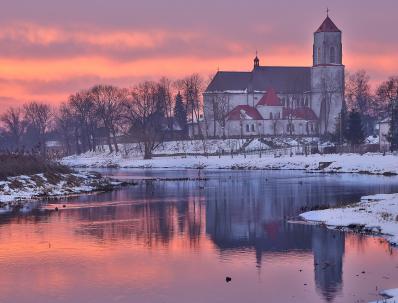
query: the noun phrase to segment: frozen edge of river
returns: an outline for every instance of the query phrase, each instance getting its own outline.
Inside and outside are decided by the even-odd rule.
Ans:
[[[383,237],[389,241],[392,245],[398,246],[398,194],[377,194],[379,195],[364,196],[359,203],[339,208],[335,208],[306,212],[299,215],[308,222],[325,225],[329,228],[346,228],[353,231],[362,232]],[[398,301],[398,289],[384,290],[380,294],[386,298],[371,303],[382,302],[390,303]]]
[[[10,212],[16,207],[22,207],[30,201],[38,199],[48,199],[94,192],[99,191],[108,191],[123,185],[124,183],[119,181],[103,177],[97,173],[87,172],[61,174],[57,173],[47,174],[37,174],[30,176],[23,175],[14,177],[10,177],[3,181],[0,181],[0,214]]]
[[[360,202],[355,204],[342,207],[311,211],[300,214],[300,217],[307,221],[322,224],[332,228],[347,228],[359,232],[363,232],[384,237],[393,245],[398,245],[398,194],[378,194],[376,195],[366,196],[362,197]]]
[[[120,168],[142,168],[195,169],[227,169],[258,170],[302,170],[310,172],[337,173],[358,173],[380,175],[398,175],[398,157],[395,155],[369,154],[362,155],[354,154],[342,154],[318,155],[301,156],[296,155],[292,157],[286,156],[281,157],[252,155],[244,156],[245,155],[212,156],[206,157],[202,156],[172,157],[158,157],[150,160],[146,160],[115,153],[101,153],[100,152],[69,156],[61,160],[62,164],[72,167],[107,168],[117,167]]]

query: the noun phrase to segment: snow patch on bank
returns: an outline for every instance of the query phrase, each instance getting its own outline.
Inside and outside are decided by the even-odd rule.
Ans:
[[[371,302],[372,303],[393,303],[398,302],[398,288],[396,289],[385,290],[380,293],[383,297],[386,297],[386,299],[383,299]]]
[[[356,154],[340,154],[321,155],[317,154],[308,156],[300,155],[275,157],[273,154],[269,155],[259,154],[246,156],[242,155],[208,156],[210,157],[199,156],[157,157],[151,160],[145,160],[131,156],[126,156],[120,153],[86,153],[86,154],[70,156],[63,159],[62,164],[74,167],[90,167],[94,168],[107,167],[136,168],[197,168],[220,169],[253,169],[276,170],[304,170],[312,172],[346,173],[391,174],[398,175],[398,156],[393,155],[371,154],[360,155]]]
[[[300,216],[307,221],[316,222],[325,224],[329,227],[344,227],[363,232],[380,235],[387,239],[392,245],[398,245],[398,194],[377,194],[379,195],[366,196],[362,198],[360,203],[339,208],[335,208],[323,210],[312,211],[301,214]]]
[[[61,196],[91,192],[99,190],[103,190],[115,186],[119,185],[122,183],[103,178],[95,173],[77,173],[63,174],[54,173],[50,174],[38,174],[30,176],[24,176],[10,177],[3,181],[0,181],[0,214],[11,211],[16,206],[22,206],[26,204],[22,202],[38,198]]]

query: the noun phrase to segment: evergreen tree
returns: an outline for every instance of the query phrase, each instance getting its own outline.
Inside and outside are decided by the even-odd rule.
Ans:
[[[175,98],[174,116],[176,120],[184,132],[185,134],[187,131],[187,114],[186,107],[184,104],[182,96],[180,92],[179,91]]]
[[[362,123],[361,114],[355,111],[353,111],[349,113],[347,129],[347,139],[350,143],[352,145],[356,145],[361,144],[363,143],[365,138]]]
[[[397,101],[391,103],[391,113],[390,128],[389,133],[387,138],[391,145],[391,151],[397,151],[398,149],[398,99]]]

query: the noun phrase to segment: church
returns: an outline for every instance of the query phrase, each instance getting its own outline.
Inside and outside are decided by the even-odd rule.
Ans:
[[[272,136],[287,135],[315,136],[334,132],[338,123],[338,119],[344,99],[344,66],[342,62],[342,32],[328,16],[314,34],[313,51],[313,65],[309,67],[269,66],[262,66],[256,54],[252,71],[239,72],[235,71],[218,71],[203,94],[204,106],[204,121],[201,129],[205,128],[207,136],[216,137],[234,137],[268,135]]]

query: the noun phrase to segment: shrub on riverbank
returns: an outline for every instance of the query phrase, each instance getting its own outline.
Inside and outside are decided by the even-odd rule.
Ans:
[[[68,173],[72,172],[70,168],[51,161],[38,156],[30,155],[18,155],[9,154],[5,155],[0,155],[0,180],[4,180],[8,177],[23,175],[45,174],[50,175],[56,173]]]

